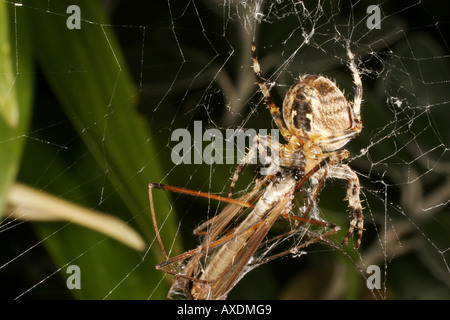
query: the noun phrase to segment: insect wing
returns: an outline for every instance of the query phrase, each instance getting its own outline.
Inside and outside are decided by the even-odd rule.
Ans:
[[[192,282],[198,277],[203,265],[214,252],[224,244],[238,235],[230,234],[219,237],[222,234],[226,232],[226,229],[231,220],[243,213],[246,208],[233,203],[230,203],[217,215],[202,224],[194,230],[194,234],[200,234],[204,229],[208,229],[200,246],[194,249],[169,259],[158,265],[162,268],[170,266],[177,262],[189,259],[187,263],[181,267],[183,269],[177,274],[168,296],[170,298],[176,298],[181,297],[190,298],[189,290],[192,286]],[[242,202],[252,202],[260,196],[263,190],[260,184],[250,192],[236,199]]]
[[[252,269],[251,264],[251,260],[254,256],[255,252],[259,249],[262,242],[280,214],[291,202],[286,199],[276,204],[271,210],[270,210],[266,216],[257,226],[254,230],[244,246],[238,252],[233,262],[219,277],[211,286],[210,292],[211,292],[209,299],[226,299],[228,294],[244,275]]]

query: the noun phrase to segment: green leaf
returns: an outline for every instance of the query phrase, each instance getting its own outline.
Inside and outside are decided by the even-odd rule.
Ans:
[[[12,5],[8,5],[4,2],[0,2],[0,7],[0,160],[0,216],[3,214],[8,191],[17,174],[25,141],[24,136],[28,128],[31,109],[31,100],[33,95],[31,55],[30,50],[30,35],[26,24],[18,26],[16,31],[10,17],[15,15],[16,7]],[[23,18],[23,15],[18,11],[16,17]],[[15,36],[21,40],[14,42]]]
[[[89,208],[102,209],[117,215],[139,231],[148,243],[144,253],[134,251],[96,232],[72,224],[50,223],[37,223],[36,228],[64,278],[68,276],[65,272],[68,265],[75,264],[81,268],[82,286],[80,290],[72,290],[75,297],[88,299],[117,298],[122,299],[165,298],[167,291],[163,274],[155,269],[155,265],[163,259],[160,248],[156,243],[149,210],[148,183],[162,181],[162,171],[149,127],[136,109],[138,95],[112,28],[97,1],[76,1],[81,13],[81,29],[69,29],[66,23],[72,13],[66,13],[66,8],[73,3],[69,1],[52,2],[52,12],[47,11],[48,1],[33,1],[32,7],[24,6],[21,10],[30,12],[29,25],[33,32],[39,65],[70,123],[63,123],[68,127],[73,126],[84,145],[78,146],[74,143],[61,147],[62,157],[55,157],[48,148],[53,142],[30,145],[22,170],[24,179],[33,182],[34,168],[39,160],[34,155],[42,156],[42,165],[48,170],[38,178],[38,187],[69,200],[73,200]],[[174,242],[176,224],[172,213],[165,222],[163,237],[169,244]],[[156,212],[164,217],[171,210],[163,193],[157,193],[155,197]],[[49,107],[38,100],[38,109]],[[68,170],[64,157],[70,157]],[[99,198],[87,196],[91,194],[103,195]],[[175,250],[179,250],[179,244],[174,243]],[[24,21],[20,20],[15,24],[23,25]],[[102,176],[101,183],[94,178]],[[51,137],[55,142],[58,137]]]

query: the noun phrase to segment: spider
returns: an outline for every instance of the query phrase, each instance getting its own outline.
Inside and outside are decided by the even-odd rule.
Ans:
[[[316,75],[305,75],[288,90],[283,103],[283,117],[271,97],[268,86],[262,76],[254,44],[252,44],[253,69],[258,83],[274,121],[287,143],[282,145],[269,135],[265,136],[257,135],[251,148],[234,172],[230,187],[230,193],[227,197],[154,183],[149,183],[149,195],[152,218],[156,236],[166,260],[155,267],[176,277],[169,293],[169,297],[181,296],[194,299],[225,299],[230,291],[247,271],[258,265],[291,253],[292,249],[261,258],[257,253],[265,248],[265,243],[280,239],[296,232],[304,222],[328,228],[328,232],[318,235],[312,233],[311,239],[298,245],[293,249],[298,250],[337,232],[341,228],[331,223],[309,218],[307,216],[327,178],[345,179],[347,183],[347,198],[350,209],[351,223],[342,244],[346,243],[356,227],[358,234],[356,247],[360,247],[364,224],[360,195],[360,185],[356,173],[347,165],[341,162],[351,155],[347,150],[338,150],[362,130],[360,111],[362,96],[362,82],[353,55],[347,43],[347,52],[355,86],[355,94],[353,104],[349,103],[334,82],[322,76]],[[206,221],[194,230],[194,234],[203,236],[202,243],[196,248],[171,258],[167,254],[160,236],[154,208],[152,191],[154,188],[166,190],[223,201],[228,204],[219,214]],[[236,199],[230,198],[240,173],[257,152],[267,160],[268,168],[262,178],[257,181],[253,190]],[[308,179],[311,185],[309,192],[309,203],[302,217],[290,214],[294,206],[294,199],[296,194]],[[292,222],[296,227],[286,233],[267,239],[269,230],[280,217]],[[235,228],[230,226],[233,221],[241,220]],[[267,147],[271,152],[271,157],[266,154]],[[277,154],[277,158],[272,157],[273,153]]]
[[[350,153],[346,150],[338,150],[362,131],[362,123],[360,114],[362,99],[362,81],[355,60],[354,55],[347,44],[347,53],[349,60],[349,67],[352,72],[355,89],[354,99],[352,103],[348,102],[343,93],[334,82],[324,76],[305,74],[288,91],[285,96],[281,113],[270,94],[266,80],[262,77],[261,68],[257,58],[255,44],[252,42],[252,51],[253,69],[259,86],[271,115],[281,134],[288,143],[283,145],[274,140],[269,136],[256,136],[250,150],[236,169],[232,178],[229,196],[231,196],[239,174],[257,152],[270,162],[269,173],[282,172],[281,167],[296,169],[300,178],[317,166],[321,167],[309,178],[312,185],[311,195],[317,194],[327,178],[343,179],[347,181],[347,194],[346,199],[350,209],[350,226],[342,244],[346,243],[356,227],[358,234],[356,248],[360,248],[364,225],[363,210],[360,199],[360,184],[357,174],[347,165],[340,162],[349,157]],[[277,151],[277,161],[273,161],[273,157],[268,157],[266,153],[267,148]]]

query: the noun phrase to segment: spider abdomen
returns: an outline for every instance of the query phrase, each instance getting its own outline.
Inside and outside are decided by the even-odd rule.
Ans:
[[[283,105],[283,115],[287,128],[297,136],[306,138],[309,140],[316,140],[323,150],[334,150],[339,148],[346,144],[349,139],[336,139],[336,133],[344,132],[354,125],[354,121],[351,107],[341,90],[337,87],[335,83],[325,77],[316,75],[305,75],[296,83],[290,88],[286,95]]]

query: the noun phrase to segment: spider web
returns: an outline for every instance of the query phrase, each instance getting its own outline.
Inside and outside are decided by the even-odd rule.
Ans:
[[[316,217],[339,225],[342,231],[327,240],[263,265],[246,274],[228,297],[238,299],[360,298],[399,299],[450,298],[449,237],[449,127],[447,123],[450,74],[449,22],[441,3],[417,1],[407,5],[385,1],[378,2],[380,17],[378,29],[369,2],[361,1],[151,1],[102,1],[100,11],[89,1],[0,1],[9,12],[12,67],[0,73],[12,75],[0,99],[0,115],[5,123],[13,121],[6,98],[23,89],[20,78],[35,82],[30,127],[0,138],[0,150],[5,156],[10,143],[24,143],[23,155],[16,160],[17,179],[40,193],[44,192],[120,219],[141,236],[146,244],[138,251],[74,221],[37,221],[33,215],[23,216],[20,203],[13,207],[6,192],[0,232],[0,280],[3,298],[66,298],[111,299],[115,298],[162,299],[167,295],[171,277],[153,268],[164,259],[152,229],[147,190],[148,183],[155,182],[226,196],[238,158],[236,153],[222,163],[194,162],[194,154],[203,151],[210,141],[191,146],[191,163],[174,164],[172,156],[178,142],[171,137],[178,128],[193,135],[200,120],[203,130],[216,129],[216,141],[226,141],[226,130],[270,130],[275,128],[256,85],[251,67],[251,42],[255,41],[263,75],[269,82],[276,105],[281,108],[284,93],[303,73],[321,74],[335,81],[351,102],[354,94],[345,48],[348,42],[356,57],[364,88],[362,110],[363,132],[344,147],[352,153],[348,164],[357,173],[361,183],[366,228],[361,249],[357,250],[350,244],[339,247],[349,224],[344,182],[328,180],[313,210]],[[170,257],[196,247],[200,241],[191,231],[201,223],[220,212],[225,204],[212,200],[154,190],[161,235]],[[235,198],[250,191],[258,169],[250,165],[237,181]],[[76,4],[81,10],[81,29],[68,31],[66,7]],[[367,289],[368,267],[374,265],[381,269],[381,287],[375,291]],[[80,266],[81,289],[68,289],[68,266]],[[34,47],[37,65],[33,66],[23,54],[27,43]],[[130,74],[135,90],[123,83]],[[86,33],[93,34],[92,42],[82,42]],[[34,30],[36,37],[32,42],[27,30]]]

